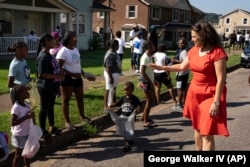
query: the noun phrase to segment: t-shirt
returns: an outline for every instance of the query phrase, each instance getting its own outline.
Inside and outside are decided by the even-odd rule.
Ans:
[[[30,70],[25,59],[19,60],[17,58],[13,58],[13,59],[10,64],[9,69],[9,71],[8,76],[11,77],[15,77],[14,84],[19,85],[25,85],[23,86],[27,85],[30,81]]]
[[[38,74],[46,74],[44,73],[53,74],[59,74],[60,71],[59,66],[59,65],[54,57],[50,54],[43,51],[41,51],[38,56],[37,61],[37,70]],[[55,88],[55,83],[60,81],[53,79],[47,79],[39,77],[38,76],[37,82],[37,86],[40,87],[48,89],[51,89],[51,91],[56,91]]]
[[[144,40],[137,37],[136,36],[133,40],[133,44],[134,48],[133,46],[133,52],[138,54],[142,54],[143,50],[143,46]]]
[[[245,34],[245,41],[249,41],[249,34],[247,34],[249,33]]]
[[[58,52],[63,46],[64,45],[60,44],[59,47],[51,48],[49,51],[52,56],[56,56]]]
[[[131,37],[135,36],[137,32],[135,30],[131,30],[129,36],[130,37]],[[133,42],[132,41],[134,40],[130,40],[130,46],[133,46]]]
[[[149,78],[153,83],[154,80],[154,71],[149,67],[147,66],[151,63],[153,63],[153,61],[152,57],[150,57],[145,53],[144,53],[141,58],[140,61],[140,69],[142,65],[143,66],[144,66],[146,67],[145,72]],[[140,70],[141,72],[141,69]]]
[[[12,135],[17,136],[27,136],[29,133],[29,119],[27,119],[21,123],[20,124],[15,126],[11,126],[11,129]],[[26,106],[23,106],[17,103],[13,103],[15,104],[13,105],[11,110],[11,114],[13,114],[17,115],[18,119],[20,119],[26,115],[28,115],[26,114],[30,111],[30,107],[29,105],[25,103]]]
[[[104,60],[104,67],[110,67],[111,71],[111,73],[120,73],[121,71],[121,67],[120,69],[121,63],[120,56],[115,52],[110,51],[112,50],[108,50],[105,55]]]
[[[156,65],[163,66],[167,65],[166,64],[165,62],[166,62],[167,57],[166,53],[162,52],[156,52],[153,56],[154,60]],[[157,73],[161,73],[166,72],[164,70],[160,70],[154,69],[154,72]]]
[[[117,54],[123,54],[123,49],[125,45],[125,41],[124,40],[120,38],[116,38],[116,39],[119,43],[119,47],[117,51]]]
[[[64,47],[61,48],[57,54],[56,59],[61,59],[65,61],[63,67],[66,70],[72,73],[81,73],[81,62],[79,50],[76,48],[72,49],[74,50],[69,49],[64,46]]]
[[[120,106],[121,108],[122,114],[126,116],[129,116],[140,104],[141,106],[141,103],[139,99],[134,95],[133,95],[129,97],[125,96],[123,96],[116,104],[116,106]]]
[[[177,52],[178,55],[176,55],[176,58],[178,58],[178,60],[182,61],[180,62],[184,61],[184,60],[187,56],[187,50],[185,49],[179,49]],[[185,75],[189,73],[189,70],[184,70],[186,71],[180,71],[176,73],[179,77],[180,76]]]

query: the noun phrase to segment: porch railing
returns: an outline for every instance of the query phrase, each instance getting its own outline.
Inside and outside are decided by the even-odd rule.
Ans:
[[[28,45],[28,52],[31,53],[35,53],[37,48],[38,40],[39,39],[24,37],[0,37],[0,56],[3,55],[10,54],[7,50],[8,47],[13,45],[16,41],[23,41],[27,43]]]

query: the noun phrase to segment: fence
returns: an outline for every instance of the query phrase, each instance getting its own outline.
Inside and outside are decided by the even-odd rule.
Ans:
[[[10,54],[7,51],[7,47],[11,46],[17,41],[23,41],[27,43],[28,45],[28,50],[29,48],[28,52],[31,53],[35,53],[37,48],[38,41],[38,37],[36,40],[36,38],[20,37],[0,37],[0,57],[1,55],[5,55]]]

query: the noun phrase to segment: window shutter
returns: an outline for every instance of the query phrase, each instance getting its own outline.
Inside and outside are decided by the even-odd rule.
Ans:
[[[136,5],[135,8],[135,18],[138,18],[138,5]]]
[[[125,17],[128,18],[129,8],[128,4],[127,6],[126,4],[126,11],[125,15],[126,13]]]

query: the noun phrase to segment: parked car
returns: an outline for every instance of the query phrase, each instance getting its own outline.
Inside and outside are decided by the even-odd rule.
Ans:
[[[242,54],[241,53],[240,65],[243,67],[250,67],[250,45],[248,45],[248,46],[244,48]]]

